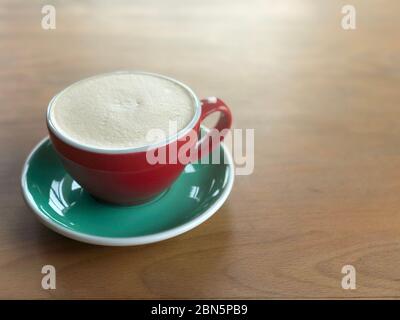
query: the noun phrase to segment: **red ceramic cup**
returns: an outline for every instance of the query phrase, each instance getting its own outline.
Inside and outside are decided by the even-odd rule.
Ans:
[[[220,113],[219,119],[214,129],[222,132],[218,142],[222,140],[225,133],[231,127],[232,117],[229,109],[221,99],[213,98],[199,100],[191,89],[185,85],[173,79],[164,76],[156,75],[172,81],[180,85],[187,90],[194,99],[196,103],[194,115],[188,126],[183,129],[173,136],[161,143],[137,148],[115,149],[103,149],[82,144],[70,139],[57,129],[51,119],[50,112],[57,95],[50,101],[47,112],[47,125],[51,140],[67,172],[87,191],[96,198],[107,202],[124,205],[140,204],[154,198],[168,188],[177,178],[183,170],[186,163],[179,161],[168,161],[164,163],[157,163],[153,164],[148,161],[147,152],[165,152],[169,154],[171,149],[179,152],[184,147],[186,151],[189,147],[197,151],[191,158],[192,162],[200,157],[200,149],[202,157],[213,148],[208,139],[199,141],[188,138],[194,134],[199,138],[201,122],[210,114],[216,112]]]

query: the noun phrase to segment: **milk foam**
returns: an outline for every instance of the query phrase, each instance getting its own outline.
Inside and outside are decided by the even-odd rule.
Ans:
[[[185,88],[170,80],[153,75],[138,73],[114,73],[86,79],[69,87],[56,97],[50,111],[51,121],[57,130],[76,142],[90,146],[108,149],[115,149],[144,146],[150,144],[146,137],[150,129],[162,129],[166,136],[156,138],[152,143],[160,142],[187,126],[194,116],[195,110],[195,101],[191,94]]]

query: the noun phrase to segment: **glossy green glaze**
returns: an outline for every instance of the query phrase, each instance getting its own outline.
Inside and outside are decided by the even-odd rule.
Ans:
[[[22,178],[24,194],[29,204],[42,219],[56,225],[56,229],[63,229],[90,236],[118,238],[138,237],[157,234],[189,223],[212,207],[224,192],[226,197],[226,187],[231,188],[228,182],[233,179],[232,167],[224,163],[224,148],[220,147],[217,156],[220,160],[220,164],[189,164],[175,183],[162,195],[148,203],[140,205],[127,207],[112,205],[97,201],[78,185],[64,170],[48,138],[33,152],[26,165]]]

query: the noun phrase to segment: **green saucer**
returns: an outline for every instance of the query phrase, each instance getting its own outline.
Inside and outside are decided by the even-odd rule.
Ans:
[[[144,244],[160,241],[176,236],[192,229],[211,217],[222,205],[227,198],[232,188],[234,177],[233,162],[229,152],[222,143],[220,147],[220,164],[207,164],[199,163],[187,165],[184,171],[172,186],[165,192],[157,198],[146,204],[125,207],[112,205],[97,201],[66,173],[53,148],[50,139],[46,138],[38,144],[27,158],[21,178],[23,194],[27,203],[43,223],[54,231],[73,239],[84,242],[101,245],[123,246]]]

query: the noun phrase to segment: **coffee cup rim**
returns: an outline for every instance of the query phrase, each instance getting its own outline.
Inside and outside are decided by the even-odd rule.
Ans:
[[[193,129],[200,118],[201,112],[201,103],[197,96],[191,88],[185,84],[173,78],[159,74],[150,72],[131,70],[133,71],[124,70],[104,73],[82,79],[71,84],[56,94],[50,101],[47,108],[46,118],[48,127],[49,129],[54,135],[65,143],[78,149],[90,152],[104,154],[121,154],[143,152],[165,146],[185,136],[189,131]],[[162,141],[155,143],[137,147],[117,148],[104,148],[88,145],[77,141],[69,137],[59,130],[53,122],[51,118],[51,110],[55,103],[58,97],[71,87],[88,80],[111,75],[115,75],[117,74],[143,74],[162,78],[171,81],[185,89],[191,96],[195,103],[193,108],[195,108],[193,117],[189,123],[175,134]]]

